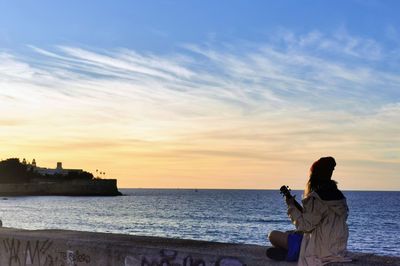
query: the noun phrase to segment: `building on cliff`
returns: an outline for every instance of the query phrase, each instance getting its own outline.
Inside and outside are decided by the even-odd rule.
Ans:
[[[78,174],[83,173],[83,169],[64,169],[62,166],[62,162],[57,162],[56,168],[52,168],[38,167],[34,158],[32,161],[32,163],[27,163],[25,159],[23,159],[23,163],[27,165],[28,167],[28,169],[32,169],[35,172],[42,175],[62,175],[64,176],[69,174],[70,173],[76,173]]]

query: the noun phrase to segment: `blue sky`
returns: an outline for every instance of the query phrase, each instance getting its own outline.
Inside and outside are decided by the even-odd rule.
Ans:
[[[0,1],[0,111],[4,114],[0,121],[1,157],[29,157],[50,166],[60,159],[73,168],[86,167],[93,171],[101,166],[125,187],[161,187],[276,188],[283,182],[302,189],[310,163],[321,156],[332,155],[338,159],[338,180],[348,189],[400,189],[399,173],[400,125],[400,27],[398,1],[103,1]]]
[[[12,48],[28,44],[40,46],[57,45],[61,43],[71,45],[82,45],[111,48],[119,47],[160,52],[168,52],[183,43],[195,43],[215,40],[220,41],[242,40],[257,41],[265,40],[279,28],[284,28],[300,34],[318,30],[331,34],[342,28],[361,37],[377,39],[388,39],[388,31],[399,26],[399,18],[397,14],[400,4],[396,1],[230,1],[120,1],[116,2],[108,1],[0,1],[1,14],[0,21],[1,28],[0,43],[3,47]]]

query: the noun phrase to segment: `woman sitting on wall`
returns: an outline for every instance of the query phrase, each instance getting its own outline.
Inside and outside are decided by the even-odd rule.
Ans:
[[[348,232],[348,228],[346,222],[348,215],[348,208],[345,197],[337,187],[336,182],[331,179],[336,163],[333,157],[323,157],[313,163],[310,169],[310,176],[304,192],[304,197],[302,201],[303,209],[296,207],[294,198],[285,197],[288,208],[288,214],[291,220],[296,227],[296,231],[292,233],[287,232],[273,231],[269,234],[269,239],[274,247],[267,249],[267,256],[276,260],[298,261],[298,265],[323,265],[332,262],[341,262],[350,261],[345,255],[347,246]]]

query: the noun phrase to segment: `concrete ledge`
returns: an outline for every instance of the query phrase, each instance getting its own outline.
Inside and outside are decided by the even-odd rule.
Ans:
[[[0,265],[66,266],[87,266],[91,265],[95,266],[159,266],[206,266],[210,265],[221,266],[238,266],[285,265],[296,265],[296,263],[276,262],[267,259],[265,255],[266,246],[231,244],[201,241],[125,235],[58,230],[24,230],[9,228],[0,228]],[[400,265],[400,257],[390,257],[378,256],[370,254],[352,253],[356,261],[352,263],[347,263],[342,265]]]

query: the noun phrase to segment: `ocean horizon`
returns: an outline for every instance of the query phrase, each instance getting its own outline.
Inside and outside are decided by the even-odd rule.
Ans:
[[[231,190],[235,191],[239,190],[244,191],[277,191],[278,189],[268,189],[246,188],[202,188],[190,187],[186,188],[186,187],[182,188],[154,187],[134,187],[128,188],[122,187],[124,188],[118,188],[121,192],[125,190],[127,191],[132,190],[195,190]],[[343,192],[400,192],[400,190],[382,189],[339,189]],[[293,189],[293,191],[300,195],[303,191],[302,189]]]
[[[290,230],[294,229],[286,213],[286,205],[278,190],[209,189],[156,189],[138,188],[136,189],[119,189],[125,195],[114,197],[82,197],[44,196],[4,197],[0,201],[0,218],[3,222],[3,226],[25,229],[58,229],[164,237],[234,243],[256,244],[265,246],[270,245],[266,236],[272,230]],[[350,234],[347,248],[351,251],[373,253],[381,255],[400,256],[400,240],[394,232],[400,232],[398,221],[400,217],[400,191],[348,191],[344,190],[350,210],[348,222]],[[293,193],[299,200],[302,191],[294,189]]]

